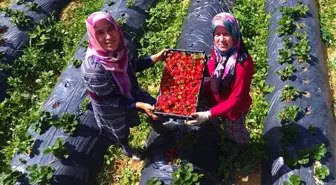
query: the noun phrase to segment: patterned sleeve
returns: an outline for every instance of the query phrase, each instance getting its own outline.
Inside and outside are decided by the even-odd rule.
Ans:
[[[82,72],[82,78],[84,82],[85,87],[90,91],[98,96],[105,102],[115,108],[135,108],[136,101],[128,99],[126,97],[120,96],[120,93],[117,86],[113,83],[112,78],[113,78],[110,72],[106,71],[101,64],[95,61],[91,58],[88,59],[88,60],[83,63],[81,68]]]
[[[133,67],[134,72],[141,72],[149,68],[154,66],[152,61],[151,56],[146,56],[148,57],[135,59],[131,61],[132,69]]]

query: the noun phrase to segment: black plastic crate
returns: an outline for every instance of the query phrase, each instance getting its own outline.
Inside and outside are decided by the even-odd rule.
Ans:
[[[167,53],[171,52],[172,51],[183,52],[189,54],[202,54],[204,63],[201,81],[199,82],[201,83],[198,91],[198,95],[196,101],[196,111],[198,110],[199,102],[199,97],[202,92],[203,83],[204,77],[204,72],[206,68],[207,61],[207,57],[204,51],[193,50],[177,49],[167,49],[169,50],[165,53],[164,54],[164,61],[166,58]],[[193,117],[179,114],[168,113],[156,110],[153,113],[159,116],[171,118],[176,119],[181,119],[183,120],[190,119]],[[161,84],[163,80],[163,74],[160,83],[160,90],[157,99],[157,102],[158,100],[161,95],[161,88],[162,90]],[[166,66],[165,66],[163,72],[166,68]],[[154,105],[156,106],[158,102]]]

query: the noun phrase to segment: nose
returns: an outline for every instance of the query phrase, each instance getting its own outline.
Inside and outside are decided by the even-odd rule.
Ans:
[[[105,38],[108,39],[112,38],[111,37],[111,35],[107,33],[106,34]]]
[[[220,42],[225,41],[225,39],[224,35],[220,35],[219,38],[219,40],[222,41]]]

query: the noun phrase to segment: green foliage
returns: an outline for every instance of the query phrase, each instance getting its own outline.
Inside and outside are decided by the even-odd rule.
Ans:
[[[60,159],[63,158],[68,158],[68,157],[70,154],[70,152],[66,146],[64,140],[60,137],[56,139],[53,146],[48,146],[45,150],[44,148],[43,154],[52,154],[56,157]]]
[[[54,122],[53,123],[54,126],[59,129],[63,129],[64,132],[70,134],[68,135],[72,135],[77,128],[78,124],[79,126],[80,121],[79,117],[75,115],[71,115],[67,113],[65,113]]]
[[[313,124],[312,124],[308,126],[308,130],[310,134],[315,135],[316,133],[316,126]]]
[[[82,62],[82,60],[78,59],[74,59],[73,58],[72,63],[75,68],[79,68],[81,66]]]
[[[285,85],[283,89],[282,94],[280,98],[280,101],[284,101],[288,102],[293,101],[299,96],[300,96],[301,93],[299,89],[292,87],[294,86],[289,85]]]
[[[31,11],[35,11],[39,9],[40,7],[40,5],[38,3],[34,2],[28,2],[27,4],[29,8]]]
[[[128,169],[130,168],[126,168],[121,171],[122,174],[122,178],[120,183],[117,184],[120,185],[118,184],[122,185],[137,185],[139,180],[140,174],[140,173],[134,170]]]
[[[297,43],[294,43],[293,49],[293,53],[298,56],[298,62],[308,62],[306,61],[310,60],[309,52],[311,49],[311,47],[307,38],[305,31],[304,34],[300,35],[299,34],[295,35],[301,40]]]
[[[278,113],[277,116],[278,120],[282,121],[280,122],[283,123],[294,123],[296,118],[297,118],[298,115],[302,110],[296,105],[292,106],[284,106],[283,110]]]
[[[182,185],[180,184],[187,185],[197,185],[201,184],[199,182],[200,178],[204,176],[203,174],[199,174],[195,172],[193,172],[193,165],[190,163],[184,163],[186,164],[181,164],[179,168],[174,172],[173,172],[172,176],[175,181],[171,184],[174,185]]]
[[[163,184],[158,178],[154,177],[152,178],[148,181],[147,181],[146,185],[162,185]]]
[[[52,124],[51,122],[54,120],[51,114],[49,113],[51,112],[41,111],[43,112],[39,113],[40,116],[38,122],[32,126],[32,129],[37,133],[42,134],[46,132],[50,127]]]
[[[26,14],[24,11],[14,10],[12,10],[11,13],[11,23],[17,25],[19,27],[24,27],[29,25],[30,23],[31,25],[31,20]]]
[[[90,102],[90,100],[89,96],[86,96],[82,102],[81,102],[80,106],[80,110],[81,112],[85,112],[87,109]]]
[[[294,71],[296,71],[296,67],[295,66],[291,64],[287,64],[287,66],[282,70],[278,70],[277,69],[276,74],[280,75],[281,80],[284,81],[289,78],[292,77]]]
[[[128,8],[131,8],[135,6],[135,0],[127,0],[126,5]]]
[[[29,173],[30,171],[29,177],[30,177],[29,181],[32,183],[37,183],[41,185],[49,185],[51,184],[51,180],[53,176],[55,170],[53,166],[49,165],[43,166],[42,167],[37,164],[33,164],[35,165],[31,165],[26,168]]]
[[[108,149],[107,152],[108,153],[104,155],[105,163],[109,165],[113,162],[112,161],[122,154],[121,149],[120,147],[116,147],[115,145],[111,145]]]
[[[277,34],[282,35],[288,35],[292,33],[293,33],[293,26],[294,18],[291,17],[293,16],[287,15],[283,15],[279,21],[278,24],[280,27],[279,26],[276,30]]]
[[[311,153],[313,154],[315,159],[317,160],[321,160],[325,155],[327,153],[327,149],[324,143],[319,144],[321,145],[317,145],[314,147],[314,151]]]
[[[43,111],[40,113],[39,114],[39,119],[36,124],[32,127],[35,132],[42,134],[51,126],[54,126],[59,129],[63,129],[64,131],[70,135],[74,134],[73,133],[76,129],[80,122],[79,117],[74,115],[71,115],[67,113],[64,114],[58,118],[57,119],[52,116],[49,112]]]
[[[323,180],[330,175],[330,172],[328,167],[324,166],[322,167],[315,167],[314,170],[314,177],[315,175],[318,179]]]
[[[17,5],[21,5],[21,4],[25,3],[25,0],[17,0]]]
[[[282,136],[280,141],[282,145],[282,146],[286,146],[289,145],[289,144],[294,142],[294,144],[297,138],[297,135],[299,131],[295,124],[286,124],[288,125],[283,125],[281,128],[281,129],[283,136]]]
[[[12,185],[16,183],[18,179],[19,178],[23,176],[23,173],[19,171],[15,170],[12,170],[11,168],[10,172],[7,172],[6,175],[3,180],[3,185]]]
[[[289,182],[285,181],[283,185],[303,185],[303,182],[302,184],[301,179],[299,175],[291,175],[289,179]]]
[[[278,22],[279,27],[276,30],[277,34],[282,35],[288,35],[293,33],[294,32],[294,28],[293,23],[294,23],[294,19],[305,16],[308,10],[308,7],[303,4],[299,3],[298,5],[294,5],[293,7],[284,7],[286,6],[280,7],[280,12],[282,13],[282,17],[281,18]]]
[[[319,13],[320,23],[321,25],[320,30],[321,28],[321,33],[322,39],[324,43],[327,47],[336,46],[336,37],[335,33],[336,29],[335,19],[336,15],[336,9],[335,2],[332,0],[318,0],[320,12]]]
[[[283,49],[279,49],[279,53],[280,57],[278,60],[279,65],[280,64],[289,63],[291,62],[291,53],[290,49],[282,48]]]

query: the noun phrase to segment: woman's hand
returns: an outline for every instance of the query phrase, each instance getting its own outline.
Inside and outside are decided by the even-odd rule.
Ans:
[[[168,49],[164,48],[166,49],[164,49],[157,53],[151,56],[152,62],[155,63],[159,61],[162,61],[163,59],[164,53],[168,51]]]
[[[157,120],[158,118],[159,117],[155,115],[152,111],[154,110],[154,106],[150,105],[151,104],[141,102],[137,102],[136,104],[136,108],[143,109],[149,117],[150,116],[153,120]]]
[[[196,112],[191,114],[193,115],[190,115],[196,119],[192,120],[189,120],[184,123],[187,125],[191,125],[198,126],[200,125],[211,118],[211,114],[210,111],[207,111],[203,112]]]

